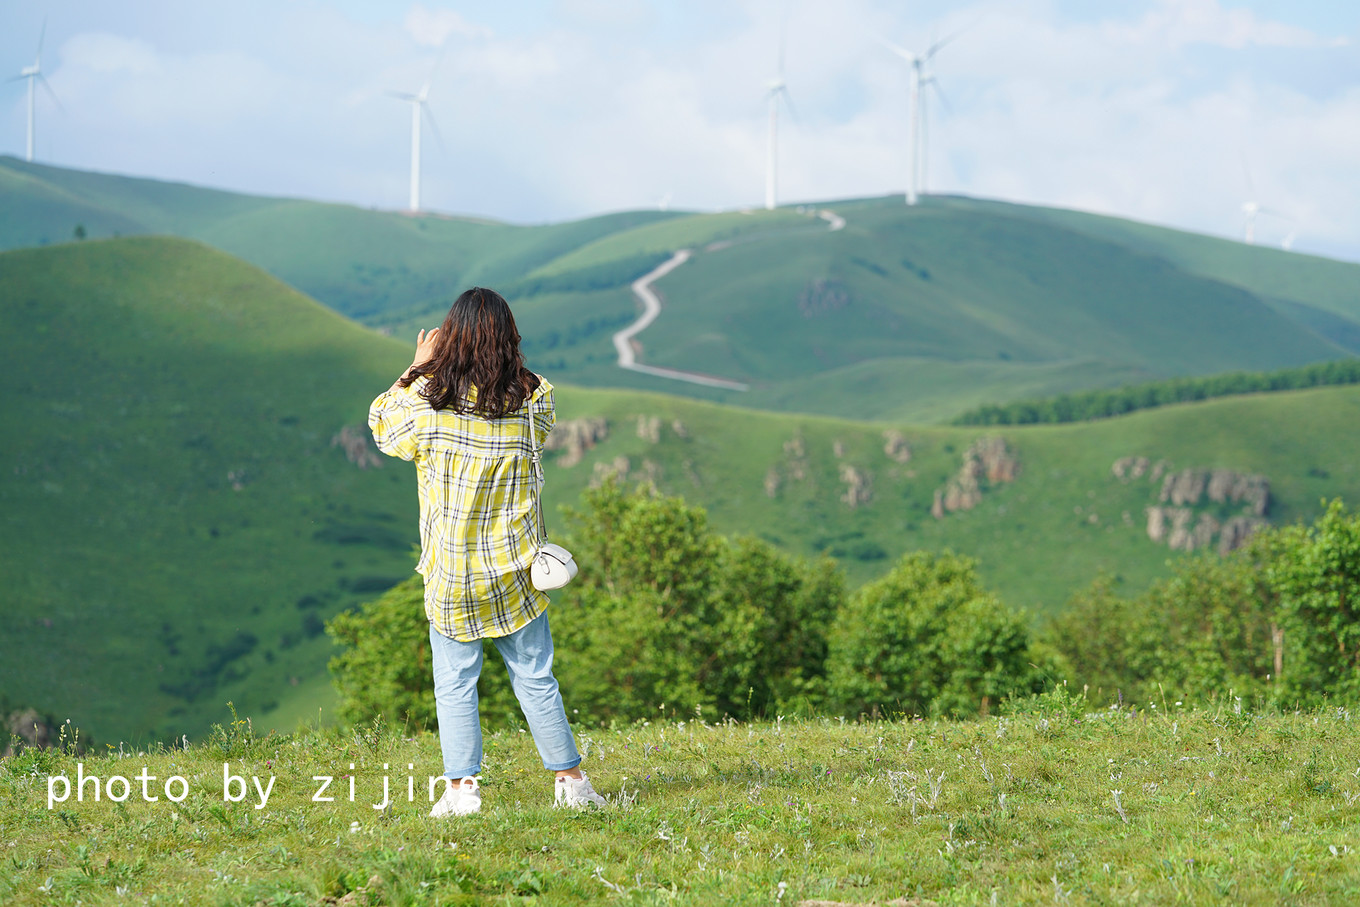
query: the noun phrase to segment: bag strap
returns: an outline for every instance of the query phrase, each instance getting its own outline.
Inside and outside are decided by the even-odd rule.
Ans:
[[[527,415],[531,444],[533,448],[531,456],[534,475],[535,495],[535,511],[538,534],[538,547],[540,548],[547,543],[546,525],[542,507],[542,493],[545,481],[542,463],[543,445],[538,443],[534,416],[535,412],[535,400],[532,393],[527,410]],[[535,395],[541,387],[540,383],[540,388],[534,390]]]

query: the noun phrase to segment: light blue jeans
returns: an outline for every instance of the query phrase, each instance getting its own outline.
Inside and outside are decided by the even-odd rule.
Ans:
[[[558,684],[552,672],[554,650],[547,616],[545,612],[509,636],[492,638],[508,669],[511,683],[546,769],[556,771],[575,768],[581,761],[565,712]],[[483,742],[479,713],[477,684],[483,664],[483,641],[461,642],[442,635],[430,624],[434,690],[445,777],[455,780],[477,774],[481,769]]]

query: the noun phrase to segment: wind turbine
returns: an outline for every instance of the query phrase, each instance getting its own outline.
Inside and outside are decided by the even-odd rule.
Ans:
[[[428,96],[432,79],[443,55],[442,48],[430,77],[416,93],[388,91],[389,95],[411,104],[412,122],[410,186],[409,201],[409,210],[413,213],[420,212],[421,140],[421,130],[422,116],[428,119],[430,127],[436,138],[442,144],[438,129],[428,105]]]
[[[883,39],[879,39],[884,46],[910,66],[911,77],[910,170],[906,201],[907,205],[916,205],[919,195],[925,191],[927,171],[926,117],[926,90],[932,87],[942,101],[947,104],[938,80],[928,68],[935,55],[945,46],[956,38],[962,32],[956,32],[944,39],[933,43],[923,53],[913,53]]]
[[[1293,224],[1293,219],[1284,214],[1261,206],[1256,200],[1256,195],[1251,170],[1244,156],[1243,161],[1243,167],[1249,193],[1249,200],[1242,204],[1241,209],[1244,215],[1244,242],[1249,245],[1255,244],[1255,229],[1258,215],[1264,214]],[[1287,251],[1295,238],[1292,231],[1285,241],[1284,247]]]
[[[46,20],[44,18],[34,63],[22,69],[19,75],[6,80],[10,82],[27,79],[28,107],[26,153],[26,160],[32,162],[34,158],[35,140],[35,119],[36,83],[40,83],[60,109],[61,105],[50,85],[41,72],[41,53],[45,37]]]
[[[767,167],[766,179],[765,206],[767,210],[773,210],[777,203],[777,155],[778,109],[781,98],[793,116],[794,110],[784,77],[784,68],[786,32],[781,31],[779,50],[777,75],[766,83],[766,99],[768,106]]]

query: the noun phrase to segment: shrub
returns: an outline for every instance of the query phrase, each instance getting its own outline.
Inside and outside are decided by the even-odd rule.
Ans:
[[[1283,636],[1283,669],[1276,697],[1291,704],[1318,705],[1330,696],[1354,702],[1360,692],[1360,515],[1348,513],[1340,501],[1333,501],[1312,527],[1294,526],[1278,531],[1266,544],[1269,555],[1266,572],[1273,591],[1279,596],[1279,621]]]
[[[1029,636],[1023,616],[1009,611],[979,586],[974,561],[951,553],[937,554],[918,552],[905,555],[889,574],[854,593],[835,622],[829,641],[827,668],[830,703],[846,713],[954,715],[983,713],[1008,694],[1032,691],[1037,679],[1029,663]]]
[[[1044,640],[1062,654],[1071,681],[1089,688],[1094,702],[1157,700],[1161,695],[1204,700],[1234,690],[1239,696],[1264,691],[1272,669],[1273,597],[1265,581],[1258,541],[1225,560],[1208,553],[1181,563],[1171,577],[1133,600],[1116,596],[1105,577],[1072,598],[1064,611],[1045,628]]]
[[[382,716],[394,723],[415,728],[437,728],[430,656],[429,625],[424,612],[423,579],[416,575],[397,585],[375,601],[364,605],[359,612],[342,612],[326,625],[327,632],[344,650],[329,662],[333,683],[339,695],[341,717],[352,724],[368,723]],[[512,720],[518,709],[506,674],[493,644],[484,645],[484,667],[478,687],[483,716],[495,724]]]
[[[626,493],[615,481],[585,493],[586,510],[571,514],[572,548],[582,566],[577,580],[564,590],[554,630],[559,652],[558,675],[571,706],[598,719],[652,716],[662,704],[683,712],[697,708],[741,718],[796,702],[806,707],[819,699],[825,650],[824,631],[842,596],[841,575],[829,561],[810,564],[787,557],[763,541],[751,539],[728,541],[711,533],[704,510],[644,488]]]

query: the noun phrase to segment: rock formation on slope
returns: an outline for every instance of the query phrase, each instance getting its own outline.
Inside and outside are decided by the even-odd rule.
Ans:
[[[654,444],[660,442],[661,420],[658,416],[638,415],[637,420],[637,436]]]
[[[585,453],[608,436],[608,422],[602,417],[594,417],[563,421],[558,423],[548,437],[545,449],[550,452],[562,451],[556,460],[557,464],[564,467],[574,466],[581,461]]]
[[[365,429],[346,425],[331,440],[331,447],[340,447],[349,461],[361,469],[372,468],[381,468],[382,462],[370,433]]]
[[[1164,460],[1153,465],[1148,457],[1130,457],[1119,458],[1112,466],[1112,474],[1124,483],[1147,475],[1153,483],[1161,479],[1156,505],[1147,508],[1147,534],[1150,540],[1178,551],[1193,551],[1209,548],[1217,537],[1217,550],[1223,555],[1239,547],[1255,532],[1268,523],[1265,517],[1270,505],[1270,484],[1266,476],[1219,468],[1187,468],[1171,471]],[[1242,504],[1242,513],[1224,517],[1223,505]]]
[[[608,462],[600,461],[594,462],[590,487],[600,487],[603,483],[611,478],[616,478],[621,481],[627,480],[631,465],[628,457],[620,455]]]
[[[893,430],[884,431],[885,443],[884,450],[886,457],[900,464],[904,464],[910,461],[912,454],[911,448],[901,433]]]
[[[853,509],[869,502],[872,497],[872,479],[868,473],[850,464],[842,463],[839,467],[839,474],[841,481],[845,483],[847,487],[845,493],[841,495],[841,501]]]
[[[977,439],[965,452],[961,469],[948,482],[944,488],[936,490],[931,510],[932,515],[939,519],[949,512],[972,510],[981,502],[985,483],[989,486],[1012,482],[1018,474],[1019,459],[1003,439],[995,437]]]
[[[850,304],[851,296],[847,287],[839,282],[817,279],[810,282],[799,295],[798,308],[803,317],[810,318],[839,310]]]

